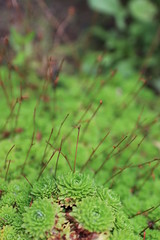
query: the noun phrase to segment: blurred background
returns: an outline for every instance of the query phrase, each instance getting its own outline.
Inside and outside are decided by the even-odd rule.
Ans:
[[[4,38],[9,39],[9,43],[10,51],[8,51],[8,59],[12,59],[13,63],[23,71],[27,71],[31,68],[35,68],[39,75],[44,75],[47,59],[48,57],[52,56],[58,61],[65,57],[64,71],[71,73],[79,72],[92,75],[97,75],[97,69],[100,65],[101,74],[106,74],[111,70],[118,70],[121,75],[126,79],[136,72],[144,75],[147,80],[147,86],[153,89],[156,94],[160,94],[160,69],[159,65],[160,61],[160,0],[66,0],[25,0],[21,1],[15,0],[0,0],[0,34],[1,44],[0,51],[1,57],[4,53]]]

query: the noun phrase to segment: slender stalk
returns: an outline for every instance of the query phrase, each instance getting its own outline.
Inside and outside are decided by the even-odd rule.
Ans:
[[[4,166],[4,170],[6,167],[7,163],[7,159],[11,151],[12,151],[15,146],[15,143],[9,150],[6,156]]]
[[[56,175],[57,171],[59,158],[62,147],[63,142],[63,138],[61,141],[61,142],[58,154],[55,168],[55,172],[54,176],[55,174],[55,178],[56,180]]]
[[[8,164],[5,177],[5,182],[7,180],[9,169],[11,161],[10,159],[8,162]]]
[[[110,130],[105,136],[99,143],[96,147],[94,150],[93,148],[93,150],[89,157],[82,167],[81,170],[82,172],[84,170],[94,155],[95,153],[98,149],[108,136],[110,132]]]
[[[37,179],[37,182],[39,180],[47,166],[52,159],[55,154],[57,150],[55,150],[52,154],[48,161],[47,162],[43,167]]]
[[[53,129],[52,127],[51,132],[49,136],[49,138],[45,147],[43,155],[41,162],[41,165],[43,165],[45,156],[46,156],[46,154],[48,146],[49,143],[53,133]]]
[[[73,172],[75,173],[76,164],[77,154],[78,147],[79,139],[80,130],[81,126],[78,126],[78,133],[76,146],[75,157],[74,163],[74,167]]]

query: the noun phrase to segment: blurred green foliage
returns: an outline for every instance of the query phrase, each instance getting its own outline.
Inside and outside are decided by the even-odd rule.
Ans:
[[[23,65],[31,56],[33,51],[33,44],[31,44],[35,36],[35,34],[34,32],[30,32],[26,34],[20,34],[15,28],[11,28],[10,31],[10,43],[12,48],[15,52],[16,53],[15,56],[13,63],[19,66]]]
[[[160,47],[158,45],[159,33],[160,1],[140,0],[131,0],[127,1],[117,0],[88,0],[89,7],[100,15],[96,19],[96,21],[90,29],[90,40],[95,43],[93,48],[104,50],[106,60],[104,65],[109,68],[114,67],[124,73],[126,69],[131,74],[136,69],[140,70],[145,63],[147,72],[155,77],[157,77],[159,74]]]

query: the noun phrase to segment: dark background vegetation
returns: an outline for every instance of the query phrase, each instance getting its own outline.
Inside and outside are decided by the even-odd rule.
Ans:
[[[14,35],[14,40],[17,31],[16,42],[11,42],[15,51],[19,51],[16,48],[23,49],[28,42],[18,36],[20,33],[25,36],[33,31],[35,36],[31,37],[34,42],[34,57],[39,59],[41,66],[46,56],[52,55],[58,59],[65,57],[68,61],[64,70],[74,72],[80,69],[85,72],[94,75],[96,71],[92,70],[96,57],[103,56],[101,63],[101,72],[106,73],[111,69],[118,69],[126,78],[131,75],[136,71],[143,72],[148,81],[147,85],[153,89],[156,93],[160,93],[160,71],[159,67],[160,55],[160,27],[159,23],[160,15],[160,0],[153,1],[147,0],[79,0],[51,0],[36,0],[32,1],[28,0],[21,1],[15,0],[8,0],[4,1],[0,0],[0,14],[1,18],[0,25],[0,35],[1,39],[6,36]],[[20,44],[22,48],[14,46]]]

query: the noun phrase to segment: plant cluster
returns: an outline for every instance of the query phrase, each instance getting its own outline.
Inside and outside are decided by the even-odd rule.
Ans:
[[[25,190],[22,189],[21,182],[15,184],[14,181],[9,183],[7,190],[0,199],[1,207],[0,213],[1,219],[1,235],[0,239],[16,239],[16,235],[20,239],[69,239],[73,238],[80,239],[93,237],[92,235],[99,237],[101,236],[101,239],[113,239],[116,231],[116,233],[123,229],[127,230],[129,234],[134,235],[133,229],[127,217],[122,208],[120,201],[114,192],[106,188],[104,189],[100,189],[89,176],[76,172],[74,173],[70,173],[64,176],[60,174],[56,181],[53,177],[43,177],[43,181],[35,181],[32,186],[29,187],[28,195],[26,195]],[[23,202],[19,203],[19,198],[16,198],[6,205],[6,197],[9,193],[12,198],[17,192],[22,195],[22,198],[26,199],[27,198],[31,200],[24,206]],[[42,189],[42,195],[36,194],[40,189]],[[10,189],[17,189],[11,193]],[[55,182],[54,183],[51,188],[51,182]],[[119,216],[119,211],[121,211],[121,216]],[[117,210],[117,204],[119,207]]]
[[[24,69],[26,58],[22,58],[17,68],[13,60],[7,59],[8,44],[5,39],[5,49],[2,58],[8,61],[3,61],[0,67],[0,93],[1,99],[0,110],[1,114],[0,123],[0,225],[1,239],[119,239],[158,239],[159,233],[159,213],[160,209],[159,196],[159,162],[159,143],[160,139],[159,132],[159,99],[149,90],[145,88],[145,78],[136,74],[126,81],[119,72],[111,72],[107,75],[99,75],[99,69],[95,60],[96,77],[83,75],[71,76],[60,74],[63,61],[57,66],[51,57],[49,61],[46,77],[40,79],[35,71],[31,68],[27,75]],[[28,39],[26,44],[32,44],[32,36]],[[15,32],[11,32],[11,37],[15,39]],[[26,43],[22,40],[22,45]]]

